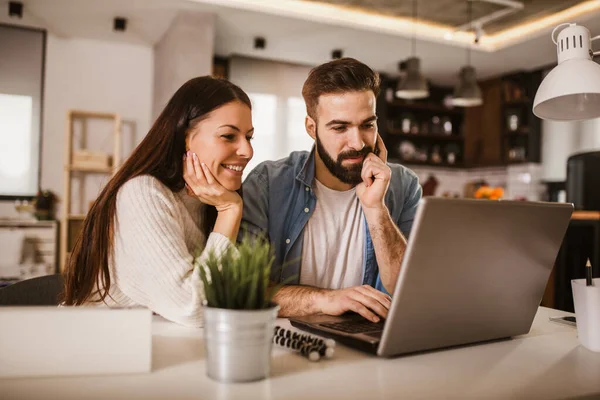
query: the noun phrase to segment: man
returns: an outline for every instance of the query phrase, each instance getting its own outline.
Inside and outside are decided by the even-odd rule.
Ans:
[[[282,287],[274,299],[280,306],[280,316],[296,316],[320,313],[339,315],[347,311],[353,311],[374,322],[386,317],[391,301],[388,294],[393,292],[400,269],[406,243],[421,195],[421,188],[415,174],[403,166],[387,163],[387,151],[378,133],[376,122],[376,98],[379,92],[380,77],[363,63],[351,58],[342,58],[314,68],[305,82],[302,92],[307,107],[306,130],[316,143],[311,152],[293,152],[285,159],[260,163],[249,175],[243,185],[244,208],[242,223],[248,233],[267,236],[274,246],[276,256],[271,281],[291,283]]]

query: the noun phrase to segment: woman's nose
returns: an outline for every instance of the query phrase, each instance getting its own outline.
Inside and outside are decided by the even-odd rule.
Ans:
[[[238,147],[238,148],[237,152],[238,156],[249,159],[251,159],[253,155],[253,148],[249,140],[245,139],[243,139]]]

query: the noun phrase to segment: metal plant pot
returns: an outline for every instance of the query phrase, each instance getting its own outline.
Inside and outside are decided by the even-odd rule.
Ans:
[[[246,382],[264,379],[270,374],[270,359],[275,322],[280,307],[274,304],[271,308],[259,310],[238,310],[204,307],[204,338],[207,360],[207,374],[210,378],[223,382]]]

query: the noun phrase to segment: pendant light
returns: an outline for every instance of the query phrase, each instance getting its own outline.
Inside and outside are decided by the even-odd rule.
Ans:
[[[482,105],[483,103],[481,91],[477,82],[475,68],[471,66],[471,45],[467,44],[467,65],[461,68],[459,75],[459,81],[455,87],[453,97],[451,101],[452,105],[460,107],[470,107]],[[472,1],[468,0],[467,3],[469,24],[472,24]]]
[[[427,82],[420,70],[420,59],[416,57],[416,34],[417,6],[418,0],[413,0],[413,26],[412,49],[412,56],[406,60],[406,70],[399,80],[396,92],[396,96],[403,99],[421,99],[429,96],[429,87]]]
[[[600,117],[600,66],[593,61],[593,56],[600,53],[592,53],[591,42],[599,37],[592,38],[587,28],[571,23],[566,23],[557,26],[552,33],[552,39],[557,47],[558,65],[551,70],[541,83],[534,99],[533,112],[536,116],[543,119],[560,121],[590,119]],[[556,31],[563,26],[568,26],[560,32],[556,41],[554,37]]]

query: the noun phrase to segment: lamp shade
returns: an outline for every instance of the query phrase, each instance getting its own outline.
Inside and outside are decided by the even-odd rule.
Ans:
[[[558,65],[548,73],[540,85],[534,99],[533,112],[539,118],[558,121],[589,119],[600,117],[600,66],[592,60],[590,32],[584,27],[571,24],[560,33],[557,40]]]
[[[412,57],[406,60],[406,73],[401,78],[398,83],[396,94],[397,97],[405,99],[419,99],[429,97],[429,85],[420,71],[420,58]]]
[[[481,89],[479,87],[476,80],[476,73],[474,68],[470,66],[464,66],[459,73],[459,81],[455,87],[453,97],[451,101],[452,105],[460,107],[471,107],[483,104]]]

